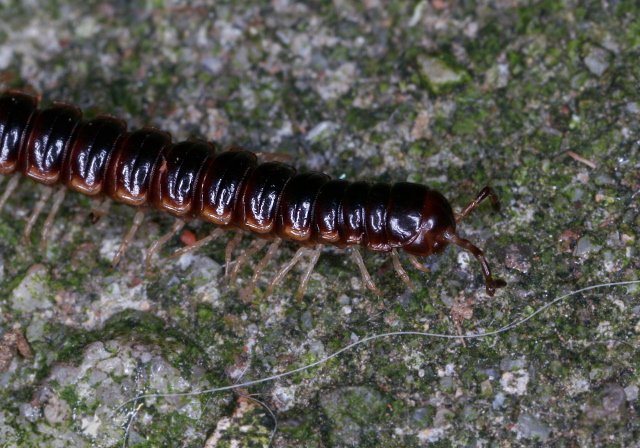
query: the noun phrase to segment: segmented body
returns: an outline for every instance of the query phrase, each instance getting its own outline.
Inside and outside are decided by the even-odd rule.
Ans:
[[[152,127],[128,132],[123,120],[105,115],[83,121],[81,111],[74,106],[58,103],[44,109],[38,109],[35,97],[16,91],[9,91],[0,97],[0,174],[19,173],[42,184],[63,186],[86,195],[121,202],[142,210],[150,208],[173,215],[182,223],[197,218],[227,229],[237,229],[257,235],[261,240],[291,240],[304,248],[330,244],[340,247],[359,245],[373,251],[388,252],[400,248],[409,254],[424,256],[439,252],[449,243],[460,244],[455,233],[456,219],[449,203],[440,193],[425,186],[406,182],[392,184],[331,180],[327,175],[316,172],[297,173],[292,166],[277,162],[259,163],[255,154],[234,146],[220,152],[209,142],[194,139],[173,144],[168,133]],[[463,218],[488,195],[497,204],[494,191],[486,188],[463,213]],[[483,270],[488,281],[486,290],[492,295],[496,286],[484,261]]]

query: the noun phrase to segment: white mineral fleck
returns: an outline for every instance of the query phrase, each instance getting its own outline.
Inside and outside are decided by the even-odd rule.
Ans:
[[[504,372],[501,378],[500,383],[503,389],[507,394],[520,395],[524,395],[527,390],[527,386],[530,379],[529,374],[526,369],[522,369],[511,372]]]

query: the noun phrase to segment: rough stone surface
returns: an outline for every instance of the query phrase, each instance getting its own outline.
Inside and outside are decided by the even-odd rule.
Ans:
[[[9,368],[0,375],[0,445],[10,447],[202,446],[216,433],[222,442],[261,446],[319,448],[358,444],[362,447],[490,446],[631,447],[639,440],[640,285],[596,288],[567,298],[516,327],[483,338],[447,339],[412,334],[367,340],[368,336],[395,331],[468,336],[499,330],[569,292],[596,284],[640,279],[640,195],[639,5],[636,0],[434,1],[269,0],[184,2],[175,0],[101,2],[3,0],[0,4],[0,89],[17,88],[40,95],[45,106],[61,100],[80,105],[88,118],[103,112],[122,117],[131,129],[154,125],[172,133],[175,141],[196,137],[277,155],[301,171],[318,170],[346,180],[417,181],[444,193],[458,213],[485,184],[495,187],[503,207],[496,214],[486,202],[457,225],[461,235],[482,249],[494,273],[509,284],[489,299],[477,261],[456,246],[421,261],[431,272],[418,271],[399,253],[415,291],[398,279],[389,256],[363,251],[365,263],[384,296],[370,294],[349,254],[327,246],[299,303],[294,296],[306,262],[292,270],[266,301],[263,294],[269,280],[297,250],[284,243],[245,302],[238,291],[249,284],[259,253],[245,264],[232,286],[224,276],[226,234],[195,253],[167,261],[167,256],[191,239],[209,235],[212,226],[194,220],[145,267],[148,245],[171,228],[174,218],[149,212],[123,259],[113,270],[108,265],[135,213],[130,207],[116,204],[95,226],[87,222],[91,199],[69,192],[54,221],[47,250],[40,250],[39,237],[45,217],[38,219],[28,246],[21,236],[42,187],[24,179],[0,212],[0,337],[15,328],[27,338],[33,357],[11,354]],[[149,398],[118,409],[126,400],[144,393],[193,391],[263,379],[312,364],[357,341],[365,342],[313,368],[258,384],[193,397]],[[438,61],[443,77],[427,76],[428,60]],[[245,237],[234,252],[234,259],[256,240]]]
[[[619,384],[607,384],[602,390],[593,395],[585,408],[583,416],[586,420],[596,423],[610,423],[616,425],[622,425],[626,422],[628,415],[625,390]]]
[[[267,448],[270,444],[272,431],[269,427],[270,417],[265,409],[260,407],[256,402],[244,397],[240,397],[232,415],[219,420],[214,431],[204,444],[204,448],[228,448],[247,446]]]
[[[600,48],[595,47],[590,49],[588,54],[584,59],[584,61],[591,73],[598,76],[602,76],[607,69],[610,65],[609,60],[609,53],[606,49]]]
[[[516,429],[518,436],[527,439],[541,441],[547,441],[551,432],[550,428],[543,423],[538,419],[529,415],[521,415],[518,419]]]
[[[50,300],[52,296],[47,275],[46,268],[41,265],[33,265],[30,269],[19,285],[12,291],[11,299],[12,308],[19,311],[32,312],[41,309],[46,309],[51,307]]]
[[[345,387],[323,394],[320,399],[320,405],[332,423],[333,427],[332,433],[333,443],[340,445],[360,446],[368,440],[375,439],[376,424],[380,421],[386,410],[386,401],[382,394],[367,387]]]
[[[423,55],[419,55],[417,58],[418,69],[428,85],[436,93],[440,93],[446,89],[466,81],[466,73],[448,66],[442,59],[433,56]]]

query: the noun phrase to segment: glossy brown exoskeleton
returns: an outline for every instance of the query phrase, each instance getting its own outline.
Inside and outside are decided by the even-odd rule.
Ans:
[[[354,248],[352,253],[369,288],[380,294],[366,270],[357,246],[374,251],[392,253],[395,270],[409,286],[410,280],[398,261],[397,249],[402,249],[417,269],[424,269],[415,257],[439,253],[450,243],[470,251],[480,263],[486,282],[486,291],[491,297],[505,282],[494,279],[482,251],[470,242],[457,236],[455,226],[488,197],[494,209],[500,208],[493,188],[485,187],[460,214],[455,215],[448,201],[438,192],[420,184],[400,182],[394,184],[332,180],[325,174],[314,172],[297,173],[290,165],[273,161],[259,163],[255,154],[235,146],[218,153],[213,144],[200,140],[172,143],[170,134],[154,128],[144,128],[129,133],[123,120],[104,115],[83,122],[79,108],[59,103],[44,109],[37,109],[37,99],[15,90],[0,96],[0,173],[9,175],[19,173],[40,183],[60,187],[55,195],[54,206],[45,223],[43,234],[44,243],[55,212],[62,202],[64,187],[101,200],[108,199],[130,205],[138,209],[133,226],[116,254],[113,264],[120,258],[141,222],[145,209],[154,209],[174,215],[177,219],[170,233],[160,238],[149,251],[146,259],[190,220],[198,217],[219,227],[212,235],[179,252],[193,250],[227,230],[245,231],[259,236],[254,245],[232,264],[231,253],[240,237],[233,238],[226,250],[227,272],[234,276],[244,261],[271,241],[267,254],[257,266],[252,281],[244,292],[249,294],[263,268],[274,255],[282,239],[294,242],[301,246],[292,260],[282,267],[267,291],[267,295],[297,261],[308,254],[311,261],[303,276],[298,293],[301,297],[323,245]],[[53,190],[47,188],[24,232],[27,240],[36,219]],[[105,202],[95,202],[91,216],[95,223],[106,210]],[[11,181],[0,203],[0,208],[16,185],[17,175]]]

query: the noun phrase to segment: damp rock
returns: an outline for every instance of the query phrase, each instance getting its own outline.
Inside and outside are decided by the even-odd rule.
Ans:
[[[357,64],[350,62],[346,62],[338,67],[336,70],[327,70],[322,82],[316,83],[315,86],[318,93],[324,101],[330,101],[335,100],[348,93],[357,77]]]
[[[439,408],[436,413],[432,426],[419,432],[418,437],[419,440],[433,443],[438,441],[445,436],[446,431],[451,425],[451,421],[455,414],[447,408]]]
[[[403,293],[397,297],[397,302],[405,311],[409,311],[410,309],[411,303],[414,298],[415,298],[415,294],[412,290],[408,290]]]
[[[11,301],[13,308],[20,311],[28,312],[50,308],[52,305],[50,300],[52,293],[49,285],[49,281],[46,268],[42,265],[34,265],[28,270],[27,274],[16,288],[12,291]]]
[[[54,382],[59,386],[64,387],[71,384],[75,384],[78,380],[81,373],[80,369],[72,366],[65,363],[57,363],[52,365],[50,373],[46,380],[47,383]]]
[[[288,387],[279,385],[275,387],[271,393],[272,401],[276,407],[279,412],[285,412],[291,409],[295,406],[296,391],[297,387],[295,386]]]
[[[528,384],[530,379],[529,373],[525,369],[522,369],[503,373],[500,382],[501,386],[505,393],[515,395],[523,395],[526,393]]]
[[[455,86],[465,83],[470,78],[465,70],[456,67],[445,60],[447,59],[439,56],[421,54],[417,56],[416,61],[421,78],[428,88],[436,94],[442,93]]]
[[[336,123],[328,121],[324,121],[319,123],[315,126],[307,133],[306,138],[309,142],[313,143],[322,141],[328,139],[338,131],[340,126]]]
[[[220,282],[219,275],[221,271],[221,265],[215,261],[208,257],[200,255],[194,255],[194,261],[193,266],[187,276],[188,279],[192,281],[195,288],[195,293],[200,296],[202,301],[214,302],[218,300],[220,296],[219,286]]]
[[[37,421],[38,419],[42,417],[42,412],[40,406],[35,406],[31,403],[22,403],[18,406],[19,412],[20,417],[25,419],[26,421],[33,422]]]
[[[505,262],[506,268],[515,269],[523,273],[527,273],[532,266],[531,262],[532,252],[533,252],[530,246],[523,244],[516,243],[509,246],[506,252]]]
[[[617,183],[616,179],[609,175],[605,173],[600,173],[593,178],[593,183],[599,186],[607,186],[612,187],[616,185]],[[600,200],[606,199],[606,195],[602,195]],[[600,196],[597,193],[596,198],[596,202]]]
[[[451,393],[455,390],[455,382],[452,376],[445,376],[440,379],[440,387],[444,392]]]
[[[314,355],[314,356],[318,358],[322,358],[326,356],[324,344],[321,341],[317,340],[310,340],[309,343],[309,353]]]
[[[496,63],[486,72],[485,77],[485,84],[490,88],[494,89],[507,87],[510,77],[510,72],[508,63],[501,61]]]
[[[313,317],[310,311],[305,311],[302,315],[300,320],[300,324],[303,329],[308,330],[312,329],[313,327]]]
[[[503,371],[510,371],[519,370],[525,368],[527,364],[526,360],[523,358],[512,358],[508,357],[510,358],[505,358],[501,361],[500,366]]]
[[[595,365],[590,369],[589,374],[589,379],[592,381],[597,381],[604,380],[611,377],[616,371],[614,367],[609,365]],[[607,333],[610,334],[610,327],[601,323],[598,329],[600,333],[606,335]]]
[[[603,389],[588,401],[583,413],[583,420],[590,423],[601,423],[617,425],[624,425],[628,419],[627,404],[627,398],[625,390],[618,384],[607,384]]]
[[[448,409],[444,408],[439,408],[436,414],[433,424],[434,427],[442,427],[449,426],[451,421],[455,414]]]
[[[529,415],[521,414],[518,419],[515,429],[518,439],[524,438],[535,441],[547,441],[552,430],[540,420]]]
[[[124,430],[131,415],[128,411],[143,403],[136,413],[129,438],[131,446],[136,439],[151,441],[154,446],[165,446],[172,443],[175,432],[180,431],[189,446],[202,446],[206,433],[198,423],[207,418],[205,407],[198,396],[178,396],[152,397],[125,405],[124,411],[117,412],[119,406],[143,393],[162,394],[185,392],[211,387],[209,383],[186,363],[187,373],[173,365],[170,359],[175,355],[187,362],[187,347],[167,334],[153,336],[159,344],[142,342],[129,333],[125,336],[89,343],[79,355],[78,362],[58,362],[51,365],[49,375],[36,386],[32,395],[23,402],[15,404],[21,416],[41,430],[25,434],[24,446],[44,446],[41,433],[45,433],[50,437],[68,442],[64,446],[91,446],[99,439],[102,446],[119,446],[124,442]]]
[[[331,421],[330,437],[335,445],[358,446],[361,438],[367,433],[376,431],[376,423],[384,417],[387,407],[387,401],[381,393],[368,387],[344,387],[325,393],[320,399],[320,405]]]
[[[495,397],[492,403],[492,407],[495,409],[499,409],[501,408],[505,405],[506,397],[504,393],[500,392],[498,392]]]
[[[71,409],[67,402],[61,398],[54,395],[48,401],[45,405],[43,411],[44,418],[51,424],[59,424],[65,422],[71,415]]]
[[[19,437],[16,430],[10,423],[12,419],[11,414],[7,411],[0,410],[0,441],[3,445],[2,446],[12,447],[16,447],[21,446],[24,442],[24,438],[21,434]],[[21,445],[18,445],[19,441]]]
[[[607,69],[610,65],[609,58],[610,54],[607,50],[597,47],[593,47],[589,49],[587,54],[584,58],[584,62],[587,67],[591,73],[599,77],[602,76]]]
[[[638,399],[638,397],[639,387],[635,385],[632,385],[625,388],[624,389],[626,395],[627,401],[634,401]]]
[[[488,397],[492,395],[493,393],[493,388],[491,384],[491,380],[489,379],[485,379],[480,385],[480,393],[482,397]]]
[[[419,408],[414,411],[411,417],[411,425],[415,427],[419,427],[423,428],[431,425],[434,419],[436,412],[436,408],[432,406],[429,406],[424,408]]]
[[[231,416],[221,418],[217,423],[214,431],[204,444],[204,448],[215,448],[223,446],[234,447],[257,447],[266,448],[270,445],[270,440],[273,429],[270,423],[272,421],[266,409],[258,405],[256,402],[245,397],[239,397],[234,410]]]
[[[576,256],[583,256],[588,254],[592,252],[597,252],[601,247],[595,244],[587,237],[581,237],[578,241],[574,250],[573,255]]]

